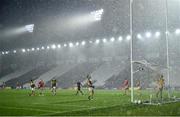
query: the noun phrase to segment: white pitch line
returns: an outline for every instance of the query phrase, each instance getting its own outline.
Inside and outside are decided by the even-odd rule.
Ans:
[[[90,108],[88,107],[90,106],[83,106],[71,105],[59,104],[46,104],[38,103],[34,103],[34,105],[42,106],[41,105],[44,107],[43,105],[49,105],[47,106],[52,105],[64,106],[68,106],[73,107],[71,106],[75,107]]]
[[[52,113],[57,111],[52,111],[39,109],[27,108],[21,107],[23,108],[19,107],[10,107],[4,106],[0,106],[0,108],[8,109],[12,109],[23,110],[28,110],[29,111],[30,110],[35,111],[48,112],[52,112]]]
[[[78,109],[70,111],[64,111],[58,112],[58,111],[54,113],[44,114],[39,116],[45,116],[57,114],[60,113],[58,114],[65,113],[73,112],[80,111],[84,111],[88,110],[97,109],[109,108],[119,106],[121,105],[113,105],[111,106],[104,106],[98,107],[94,107],[83,109]]]

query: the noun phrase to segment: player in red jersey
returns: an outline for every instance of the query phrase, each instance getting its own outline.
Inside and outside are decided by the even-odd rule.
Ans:
[[[123,83],[123,89],[125,90],[125,94],[126,96],[128,89],[129,91],[129,82],[126,78]]]
[[[38,88],[40,91],[40,96],[41,96],[45,95],[43,93],[45,84],[43,80],[41,79],[38,83]]]

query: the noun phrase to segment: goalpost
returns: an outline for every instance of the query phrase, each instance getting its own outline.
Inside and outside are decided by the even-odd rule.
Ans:
[[[130,55],[131,75],[131,102],[134,103],[134,102],[137,103],[137,102],[141,103],[150,104],[169,103],[179,101],[176,97],[174,97],[171,91],[170,80],[170,65],[169,60],[170,62],[169,56],[169,52],[168,27],[167,28],[168,20],[168,13],[167,0],[165,2],[165,12],[166,30],[165,36],[166,54],[166,66],[157,65],[152,63],[147,62],[146,60],[134,61],[133,58],[133,13],[133,0],[130,0],[129,6],[130,10],[130,34],[131,38],[130,45]],[[162,89],[158,89],[158,80],[162,77],[164,80],[164,88]],[[139,82],[141,86],[140,90],[139,87],[135,87]],[[143,93],[147,95],[143,96],[142,95]],[[161,99],[159,101],[159,94]],[[138,92],[139,94],[136,93]]]

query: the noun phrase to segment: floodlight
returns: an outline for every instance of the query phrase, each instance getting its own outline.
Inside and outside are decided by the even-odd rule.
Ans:
[[[103,41],[105,43],[108,41],[104,38]]]
[[[100,40],[98,39],[94,42],[97,44],[99,44]]]
[[[179,35],[180,33],[180,29],[176,29],[175,34]]]
[[[156,32],[155,35],[157,37],[161,36],[160,35],[160,32]]]
[[[87,42],[83,41],[82,40],[81,45],[85,45],[86,43]]]
[[[32,48],[31,50],[34,51],[36,49]]]
[[[118,40],[121,41],[123,40],[122,36],[119,36]]]
[[[131,38],[131,37],[129,34],[126,38],[128,42]]]
[[[6,51],[5,54],[8,54],[9,52],[10,51]]]
[[[152,34],[150,32],[146,32],[146,37],[149,38],[150,38]]]
[[[79,42],[76,42],[76,46],[80,45],[79,44]]]
[[[103,9],[99,9],[101,10],[94,11],[90,13],[94,20],[97,21],[101,20],[102,16],[102,15],[104,11]]]
[[[26,25],[25,28],[26,31],[32,33],[34,29],[34,24],[28,24],[30,25]]]
[[[141,34],[137,34],[137,38],[139,39],[143,39],[142,38]]]
[[[51,46],[52,49],[56,49],[56,45],[54,44],[52,45]]]
[[[24,49],[22,49],[22,52],[26,52],[26,50]]]
[[[59,48],[61,48],[61,45],[59,44],[56,46]]]
[[[18,51],[14,50],[13,49],[13,53],[16,53]]]
[[[115,40],[115,38],[113,37],[109,40],[112,42],[116,41]]]
[[[94,42],[90,41],[89,41],[90,44]]]
[[[69,47],[73,47],[73,43],[69,43]]]

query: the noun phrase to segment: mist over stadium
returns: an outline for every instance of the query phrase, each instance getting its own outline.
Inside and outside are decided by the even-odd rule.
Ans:
[[[59,90],[74,90],[77,82],[81,82],[86,91],[87,74],[91,76],[91,80],[95,89],[95,100],[96,98],[96,90],[115,91],[123,91],[122,85],[125,80],[128,80],[129,90],[128,103],[137,103],[139,99],[143,103],[158,105],[160,102],[156,99],[156,95],[154,92],[156,88],[157,82],[160,76],[164,76],[164,83],[163,87],[165,92],[163,103],[180,102],[179,96],[180,84],[180,64],[179,60],[180,56],[180,8],[180,0],[1,0],[0,3],[0,85],[1,89],[13,90],[17,89],[17,84],[20,85],[22,90],[30,90],[30,82],[32,79],[37,86],[38,80],[43,80],[46,88],[51,87],[51,82],[53,79],[57,80],[57,86]],[[141,81],[141,89],[147,92],[148,96],[142,97],[136,94],[136,88],[137,81]],[[174,115],[180,115],[178,112]]]

